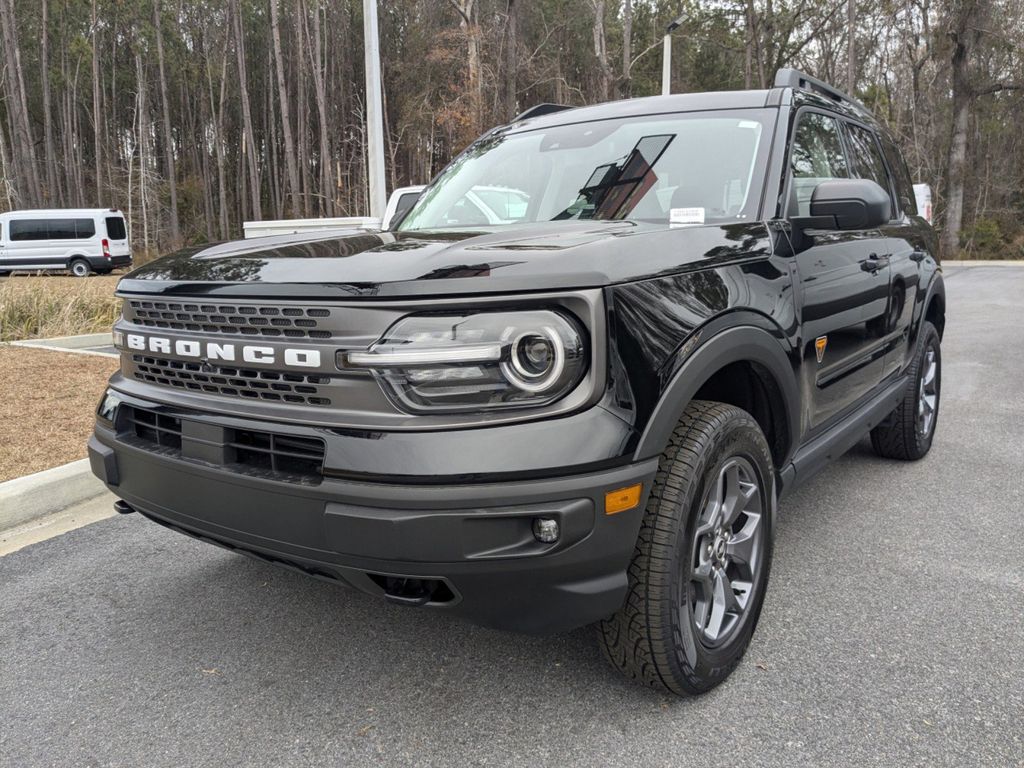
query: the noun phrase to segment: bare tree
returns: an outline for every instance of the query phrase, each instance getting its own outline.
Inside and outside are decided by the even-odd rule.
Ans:
[[[248,164],[251,202],[250,216],[257,221],[262,219],[259,169],[256,160],[253,124],[249,99],[248,80],[242,19],[238,0],[231,0],[231,8],[235,34],[234,35],[238,73],[239,89],[243,120],[243,132],[241,138],[241,150]]]
[[[299,176],[296,160],[295,145],[292,131],[288,92],[285,75],[281,41],[279,15],[277,0],[270,0],[271,26],[273,40],[274,56],[276,64],[276,78],[281,117],[281,121],[284,145],[285,162],[288,178],[293,215],[301,213],[300,203]]]
[[[22,204],[39,205],[41,201],[40,186],[34,150],[34,142],[28,112],[24,75],[22,71],[15,13],[12,0],[0,0],[0,25],[2,29],[5,64],[7,71],[4,81],[6,86],[7,102],[12,128],[12,142],[16,182],[23,179],[23,184],[18,191]]]
[[[181,238],[178,207],[176,162],[166,78],[161,17],[162,13],[161,0],[155,0],[153,7],[154,26],[156,38],[160,95],[161,99],[163,144],[166,174],[169,182],[169,202],[170,206],[169,223],[170,234],[169,245],[173,250],[181,246]]]
[[[605,0],[590,0],[594,15],[592,29],[594,54],[598,65],[598,89],[597,93],[599,101],[607,101],[610,97],[612,73],[608,58],[605,25]]]

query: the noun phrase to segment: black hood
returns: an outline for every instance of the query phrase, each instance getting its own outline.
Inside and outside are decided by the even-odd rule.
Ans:
[[[765,257],[771,252],[768,228],[762,223],[683,227],[627,222],[553,222],[470,232],[392,232],[341,230],[268,237],[183,249],[131,272],[118,284],[120,293],[321,298],[385,298],[506,293],[606,286],[667,273]]]

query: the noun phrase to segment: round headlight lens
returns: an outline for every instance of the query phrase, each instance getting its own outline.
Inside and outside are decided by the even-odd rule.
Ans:
[[[524,391],[538,393],[558,382],[565,364],[565,346],[558,334],[553,328],[544,328],[539,331],[531,331],[518,334],[512,341],[509,351],[509,362],[502,365],[502,372],[514,384]]]

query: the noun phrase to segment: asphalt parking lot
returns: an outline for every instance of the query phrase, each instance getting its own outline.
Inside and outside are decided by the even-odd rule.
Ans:
[[[1024,267],[949,269],[942,405],[936,440],[929,458],[914,465],[880,460],[865,442],[790,497],[782,509],[772,581],[758,632],[742,665],[726,684],[703,698],[680,701],[621,680],[601,657],[588,630],[544,639],[483,630],[430,612],[399,608],[242,558],[162,529],[136,516],[110,518],[0,558],[0,766],[645,765],[1024,766]]]

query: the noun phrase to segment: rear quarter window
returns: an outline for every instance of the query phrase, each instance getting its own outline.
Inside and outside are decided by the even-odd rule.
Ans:
[[[119,217],[106,217],[105,222],[108,240],[122,240],[126,239],[126,230],[124,218]]]

